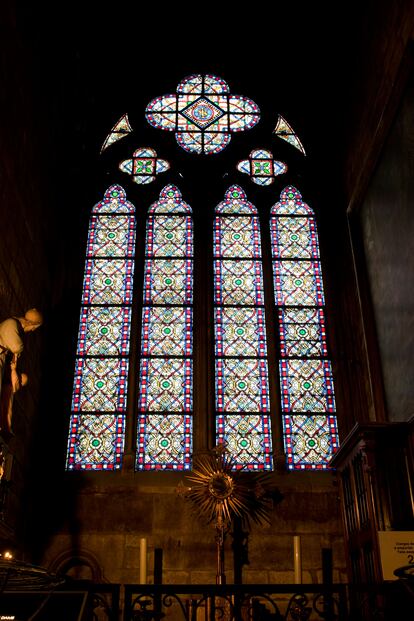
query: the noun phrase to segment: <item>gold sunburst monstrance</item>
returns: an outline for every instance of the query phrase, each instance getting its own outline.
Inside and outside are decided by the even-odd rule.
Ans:
[[[182,482],[177,489],[178,493],[191,502],[196,513],[209,524],[213,522],[216,529],[217,559],[217,567],[216,584],[225,584],[224,563],[224,541],[226,533],[235,517],[239,518],[248,526],[251,519],[258,524],[270,523],[269,515],[272,504],[269,485],[270,475],[262,472],[249,472],[234,469],[234,462],[223,445],[219,445],[207,454],[199,456],[195,461],[192,473],[185,478],[192,484],[186,487]]]

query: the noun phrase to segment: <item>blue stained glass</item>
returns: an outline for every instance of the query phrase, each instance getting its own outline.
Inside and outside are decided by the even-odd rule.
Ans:
[[[217,153],[223,150],[230,141],[230,133],[242,131],[252,128],[259,121],[260,113],[258,106],[251,100],[246,97],[237,95],[229,95],[229,88],[222,78],[210,75],[204,76],[199,75],[186,77],[178,86],[176,95],[168,94],[153,99],[146,108],[146,119],[152,126],[169,131],[176,131],[175,136],[178,143],[185,151],[208,154]]]
[[[320,262],[316,261],[274,261],[273,265],[276,302],[279,306],[307,306],[324,305],[324,300],[323,283]]]
[[[292,359],[286,360],[282,359],[280,362],[280,371],[282,402],[282,409],[286,412],[335,412],[335,401],[331,365],[328,360],[306,359]]]
[[[220,306],[215,309],[215,323],[216,337],[215,341],[216,353],[217,357],[230,356],[264,357],[267,355],[266,346],[265,324],[264,309],[259,307],[228,307]]]
[[[68,441],[67,470],[112,470],[121,467],[124,439],[129,347],[135,246],[135,207],[127,200],[125,190],[120,185],[111,185],[105,193],[103,200],[93,207],[89,225],[77,351],[72,399],[72,414]]]
[[[192,464],[191,460],[192,450],[192,416],[185,414],[161,415],[153,414],[149,415],[141,414],[138,418],[137,466],[139,470],[169,470],[176,471],[189,470]]]
[[[319,259],[319,254],[318,237],[314,218],[306,218],[286,216],[280,216],[271,220],[272,238],[274,240],[273,251],[274,258],[289,259],[289,258],[304,259]]]
[[[217,426],[216,431],[218,444],[224,444],[234,460],[235,469],[244,469],[253,471],[258,470],[272,470],[272,454],[271,431],[270,417],[265,414],[228,414],[217,416]]]
[[[232,358],[216,359],[216,411],[221,412],[268,412],[269,408],[267,363],[265,359]]]
[[[82,304],[87,305],[120,305],[132,303],[133,287],[133,283],[134,261],[129,259],[115,259],[111,260],[105,259],[87,259],[85,266]]]
[[[193,255],[193,235],[191,209],[182,199],[180,191],[174,185],[168,185],[161,192],[159,200],[150,207],[147,224],[143,299],[144,303],[143,312],[138,409],[141,413],[138,423],[136,469],[141,470],[185,470],[191,467],[193,390],[192,338]]]
[[[123,412],[126,408],[126,387],[128,367],[128,360],[123,358],[103,358],[90,357],[78,359],[76,363],[72,407],[72,411],[92,411],[99,412],[116,411]]]
[[[159,200],[152,204],[148,213],[152,214],[156,213],[159,214],[163,213],[174,214],[184,213],[188,214],[192,213],[191,207],[182,200],[182,195],[179,189],[171,184],[164,187],[160,194]]]
[[[107,214],[103,215],[92,215],[90,219],[88,240],[87,247],[87,256],[92,257],[133,257],[135,248],[135,220],[128,215],[120,215]]]
[[[318,236],[312,209],[305,203],[297,189],[288,185],[280,194],[280,201],[271,208],[271,235],[275,299],[278,310],[280,341],[280,379],[282,411],[289,414],[284,415],[284,439],[288,469],[327,469],[329,460],[338,447],[335,411],[335,398],[331,364],[327,357],[327,342],[323,307],[324,303],[323,282],[319,254]]]
[[[193,255],[192,221],[190,216],[186,216],[165,214],[165,215],[158,214],[148,216],[147,229],[147,238],[146,250],[148,256],[163,257],[177,257],[184,256],[189,257]]]
[[[143,307],[142,336],[142,355],[148,355],[188,356],[192,354],[192,308],[188,307]]]
[[[283,422],[286,456],[288,468],[292,470],[324,470],[329,469],[329,462],[339,447],[339,442],[337,428],[336,416],[332,415],[285,415],[283,417]]]
[[[263,294],[262,265],[260,261],[248,260],[233,261],[227,260],[214,260],[214,281],[215,303],[227,305],[263,305],[264,301]]]
[[[97,203],[92,209],[92,214],[99,213],[99,214],[108,213],[112,214],[112,215],[125,213],[131,215],[135,215],[135,208],[133,204],[126,199],[126,192],[120,185],[111,185],[105,193],[103,200]]]
[[[324,314],[322,308],[285,308],[279,310],[280,346],[282,357],[323,357],[327,356],[326,336]]]
[[[224,217],[216,218],[214,225],[214,255],[218,258],[245,258],[250,257],[257,258],[261,258],[260,235],[259,222],[257,217],[248,217],[244,216],[230,217]]]
[[[215,210],[217,215],[231,214],[236,215],[248,214],[253,215],[257,215],[257,210],[255,206],[247,200],[246,194],[242,188],[237,185],[233,185],[226,191],[224,200],[218,204]]]
[[[174,304],[192,304],[192,284],[193,280],[192,271],[192,259],[162,259],[152,260],[146,260],[145,266],[144,279],[144,304],[161,304],[165,305]]]
[[[73,413],[70,421],[67,466],[68,470],[113,470],[121,467],[124,446],[125,420],[125,415],[101,414],[87,414]]]
[[[129,344],[131,311],[131,307],[84,307],[81,311],[77,355],[80,356],[109,356],[128,355],[129,351]]]
[[[264,414],[269,411],[268,372],[267,368],[262,266],[261,261],[260,227],[256,208],[247,199],[245,192],[238,185],[233,185],[226,191],[224,199],[216,208],[216,216],[214,224],[214,284],[216,364],[216,408],[217,416],[217,443],[225,443],[234,460],[234,467],[250,470],[272,469],[270,427],[269,418]]]

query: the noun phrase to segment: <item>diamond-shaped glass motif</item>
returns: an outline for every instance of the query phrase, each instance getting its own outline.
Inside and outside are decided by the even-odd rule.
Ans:
[[[175,137],[179,145],[188,152],[200,154],[212,154],[221,152],[231,141],[231,133],[244,131],[253,128],[260,120],[260,111],[256,103],[247,97],[231,94],[229,87],[223,79],[216,76],[198,74],[189,76],[180,82],[177,88],[176,95],[170,94],[157,97],[148,104],[145,112],[148,123],[154,127],[167,131],[175,131]]]
[[[263,149],[252,150],[249,156],[249,159],[240,161],[237,166],[238,170],[243,173],[248,174],[254,183],[263,186],[270,185],[276,176],[283,174],[287,171],[287,165],[283,162],[275,160],[271,152]]]
[[[212,102],[202,97],[201,97],[186,108],[180,111],[181,113],[198,127],[204,129],[222,117],[225,113],[217,106]]]
[[[170,168],[170,164],[165,160],[158,158],[156,151],[148,147],[141,147],[134,151],[132,158],[122,161],[119,165],[120,170],[130,175],[135,183],[140,184],[148,184],[155,180],[156,177],[159,173],[164,172]]]

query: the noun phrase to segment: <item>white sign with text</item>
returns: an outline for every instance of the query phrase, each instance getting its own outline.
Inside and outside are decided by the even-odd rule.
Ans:
[[[414,531],[378,531],[379,543],[382,567],[383,580],[395,580],[398,578],[393,574],[394,570],[410,564],[414,564]]]

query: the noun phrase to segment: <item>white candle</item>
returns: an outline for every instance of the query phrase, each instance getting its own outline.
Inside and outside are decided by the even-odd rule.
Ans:
[[[301,554],[301,543],[299,535],[295,535],[293,539],[294,564],[294,580],[295,584],[302,584],[302,577]]]
[[[147,580],[147,538],[140,538],[140,556],[139,577],[140,577],[139,584],[146,584]]]

